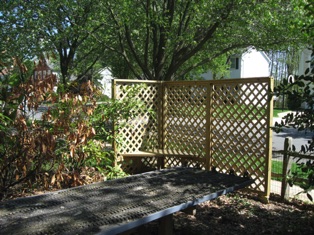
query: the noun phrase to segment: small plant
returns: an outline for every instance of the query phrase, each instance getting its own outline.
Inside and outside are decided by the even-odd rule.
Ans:
[[[296,170],[291,170],[290,175],[288,177],[288,182],[291,187],[296,184],[300,186],[303,190],[297,194],[304,193],[305,193],[310,201],[313,201],[313,198],[309,192],[311,192],[314,188],[314,160],[308,160],[305,162],[301,162],[302,158],[297,159],[297,166]]]
[[[106,174],[106,179],[108,180],[112,179],[121,178],[126,176],[129,174],[127,174],[121,169],[121,165],[113,166],[109,166],[108,164],[107,169],[105,172]]]

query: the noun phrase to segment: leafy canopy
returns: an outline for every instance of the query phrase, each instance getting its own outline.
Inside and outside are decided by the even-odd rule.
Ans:
[[[185,79],[190,74],[201,73],[211,68],[223,57],[249,46],[254,46],[263,50],[274,50],[294,44],[304,43],[307,35],[299,33],[304,21],[304,9],[299,6],[301,0],[270,0],[266,1],[256,0],[151,0],[106,0],[102,1],[82,0],[66,0],[61,2],[57,0],[35,0],[29,1],[18,0],[14,1],[6,1],[2,4],[0,19],[4,47],[15,53],[32,56],[37,53],[52,51],[59,62],[64,84],[73,72],[79,76],[88,74],[101,59],[103,66],[110,67],[114,73],[120,76],[136,77],[142,79],[167,80]]]
[[[8,51],[11,55],[22,57],[28,56],[33,58],[47,52],[51,54],[58,61],[63,83],[67,82],[73,73],[78,77],[84,76],[90,72],[97,62],[103,52],[103,48],[102,44],[98,43],[93,39],[94,35],[104,27],[104,20],[102,19],[101,10],[97,1],[85,0],[67,0],[63,1],[53,0],[49,1],[41,0],[26,1],[22,0],[8,1],[3,4],[0,16],[0,21],[3,25],[2,36],[4,40],[6,48],[12,48]]]
[[[126,62],[128,67],[137,78],[161,80],[174,80],[182,77],[200,67],[207,69],[215,59],[224,54],[233,53],[238,49],[254,46],[263,49],[278,49],[304,40],[303,35],[296,33],[299,29],[299,22],[303,16],[301,9],[296,7],[295,1],[275,0],[265,1],[253,0],[216,0],[212,1],[202,0],[167,0],[159,1],[149,0],[145,1],[139,0],[119,0],[105,3],[109,15],[110,39],[112,43],[110,49]]]

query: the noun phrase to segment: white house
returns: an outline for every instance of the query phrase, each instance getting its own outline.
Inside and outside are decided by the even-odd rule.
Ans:
[[[298,68],[298,75],[303,75],[307,68],[313,67],[313,63],[308,63],[313,59],[312,56],[312,50],[305,48],[306,49],[302,50],[300,57],[299,67]]]
[[[103,89],[103,94],[108,96],[110,99],[112,95],[112,80],[113,78],[111,73],[109,69],[106,68],[100,71],[100,72],[102,79],[100,82],[101,82]]]
[[[231,56],[229,61],[230,65],[230,71],[229,75],[225,76],[225,78],[238,78],[261,77],[266,77],[270,76],[270,65],[271,61],[265,52],[256,50],[254,47],[250,47],[247,51],[242,54],[239,54]],[[209,71],[201,76],[206,80],[213,80],[213,75],[211,71]]]
[[[250,47],[244,53],[240,54],[236,54],[230,57],[229,60],[230,67],[228,75],[223,78],[244,78],[265,77],[269,77],[271,72],[270,71],[270,67],[271,61],[269,57],[267,56],[265,52],[256,50],[254,47]],[[257,103],[260,98],[265,95],[259,92],[263,89],[256,88],[253,84],[251,88],[244,86],[240,88],[249,92],[249,90],[255,89],[254,94],[248,94],[242,97],[244,102],[248,102],[246,97],[249,96],[251,100],[250,102],[254,104]],[[209,71],[201,76],[206,80],[213,80],[213,74]]]

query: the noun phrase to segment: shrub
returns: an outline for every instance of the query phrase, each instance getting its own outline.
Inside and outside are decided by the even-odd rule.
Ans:
[[[90,177],[85,174],[94,174],[97,170],[103,177],[112,178],[125,175],[116,163],[112,151],[106,147],[106,143],[113,141],[113,120],[123,120],[136,113],[136,109],[142,108],[142,104],[133,97],[123,102],[110,100],[99,102],[102,98],[101,92],[89,81],[79,84],[79,89],[72,89],[70,85],[65,87],[60,85],[56,91],[57,80],[55,75],[49,75],[42,79],[31,77],[24,79],[15,87],[9,99],[1,99],[2,108],[0,114],[0,193],[0,199],[4,197],[11,187],[23,183],[47,188],[54,187],[60,188],[76,186],[89,183]],[[26,110],[35,110],[44,105],[47,109],[39,120],[29,119]],[[130,97],[132,97],[137,88],[130,89]],[[24,71],[20,70],[21,75],[25,76]],[[85,175],[82,175],[83,170]]]

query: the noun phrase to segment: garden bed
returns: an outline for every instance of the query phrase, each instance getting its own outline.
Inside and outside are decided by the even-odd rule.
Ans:
[[[190,215],[180,212],[175,214],[174,219],[175,235],[192,235],[225,234],[239,235],[264,234],[294,234],[292,235],[300,234],[304,235],[309,234],[314,234],[314,204],[310,205],[298,200],[294,200],[290,202],[281,202],[278,195],[271,195],[270,204],[264,204],[258,201],[259,200],[250,194],[238,193],[234,193],[226,196],[222,196],[214,200],[197,205],[195,215]],[[134,233],[134,235],[145,234],[158,234],[157,228],[157,224],[152,222],[141,230]]]

